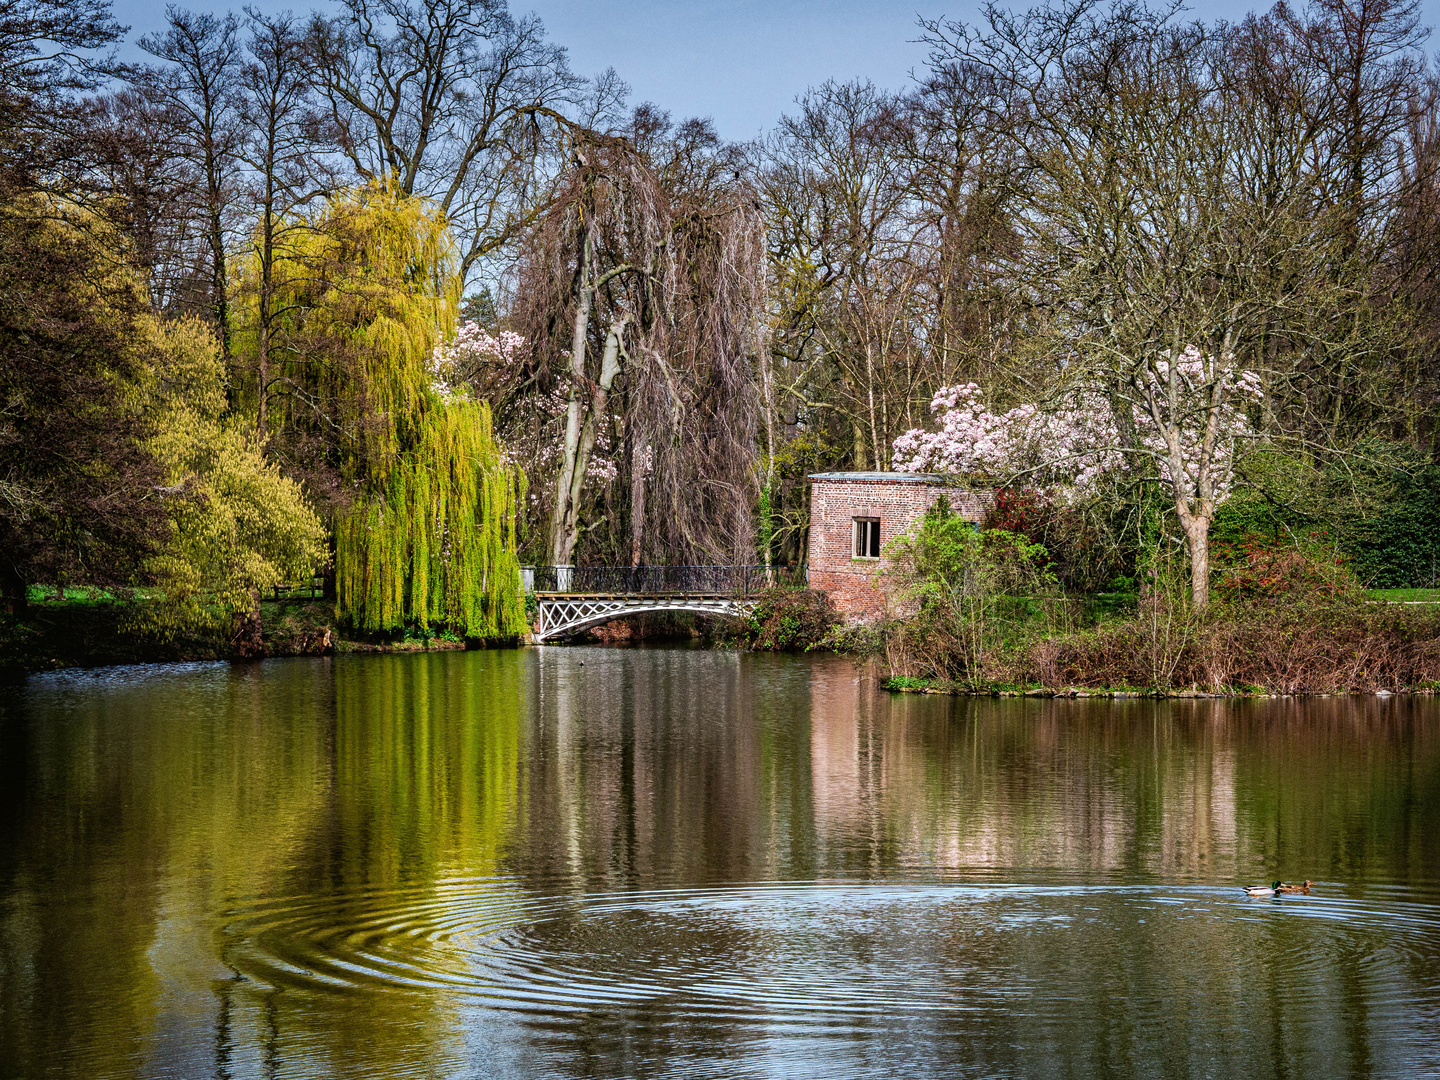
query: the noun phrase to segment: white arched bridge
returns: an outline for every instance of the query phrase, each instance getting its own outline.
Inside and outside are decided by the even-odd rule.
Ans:
[[[789,584],[793,573],[770,566],[645,566],[621,567],[561,566],[522,568],[526,592],[534,595],[537,609],[532,638],[538,642],[564,637],[618,618],[653,612],[682,611],[721,616],[745,616],[754,607],[757,593],[779,584]]]

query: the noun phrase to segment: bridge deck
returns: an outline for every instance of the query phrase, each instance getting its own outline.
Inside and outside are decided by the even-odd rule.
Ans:
[[[591,591],[579,592],[575,591],[561,592],[538,591],[533,594],[539,600],[579,600],[624,600],[631,601],[688,599],[699,600],[730,600],[745,595],[732,592],[696,592],[673,591],[640,593],[636,592],[599,592]]]

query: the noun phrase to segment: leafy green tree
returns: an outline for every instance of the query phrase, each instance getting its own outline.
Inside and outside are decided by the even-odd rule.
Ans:
[[[124,251],[123,240],[97,220],[51,199],[24,197],[0,203],[0,589],[11,614],[25,614],[28,585],[39,582],[123,585],[130,581],[139,559],[156,550],[166,533],[164,512],[154,488],[160,483],[159,467],[141,445],[152,433],[152,422],[141,407],[145,365],[135,334],[146,303],[142,280],[115,253]]]
[[[145,445],[164,471],[164,501],[172,529],[169,543],[143,566],[161,590],[160,602],[136,608],[143,622],[163,630],[237,624],[237,648],[246,653],[258,650],[258,605],[260,593],[282,582],[311,576],[327,557],[323,524],[307,503],[299,485],[262,457],[248,423],[225,412],[225,370],[219,343],[210,328],[193,318],[167,323],[148,317],[143,324],[152,361],[152,406],[156,415],[155,433]]]

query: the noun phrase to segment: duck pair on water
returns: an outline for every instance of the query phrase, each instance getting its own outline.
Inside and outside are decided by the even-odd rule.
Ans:
[[[1310,879],[1306,879],[1303,885],[1285,884],[1276,879],[1270,886],[1255,886],[1243,887],[1246,894],[1252,897],[1265,897],[1283,894],[1308,894],[1313,883]]]

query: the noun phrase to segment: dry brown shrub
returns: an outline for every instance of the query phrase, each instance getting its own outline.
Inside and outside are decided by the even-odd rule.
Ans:
[[[1158,689],[1187,688],[1217,692],[1250,687],[1286,694],[1364,692],[1424,687],[1440,683],[1440,612],[1344,601],[1329,604],[1274,604],[1218,609],[1198,624],[1178,647],[1168,684],[1154,679],[1154,658],[1171,646],[1154,622],[1141,618],[1052,641],[1039,641],[1026,650],[1024,679],[1055,689],[1067,686],[1132,686]]]

